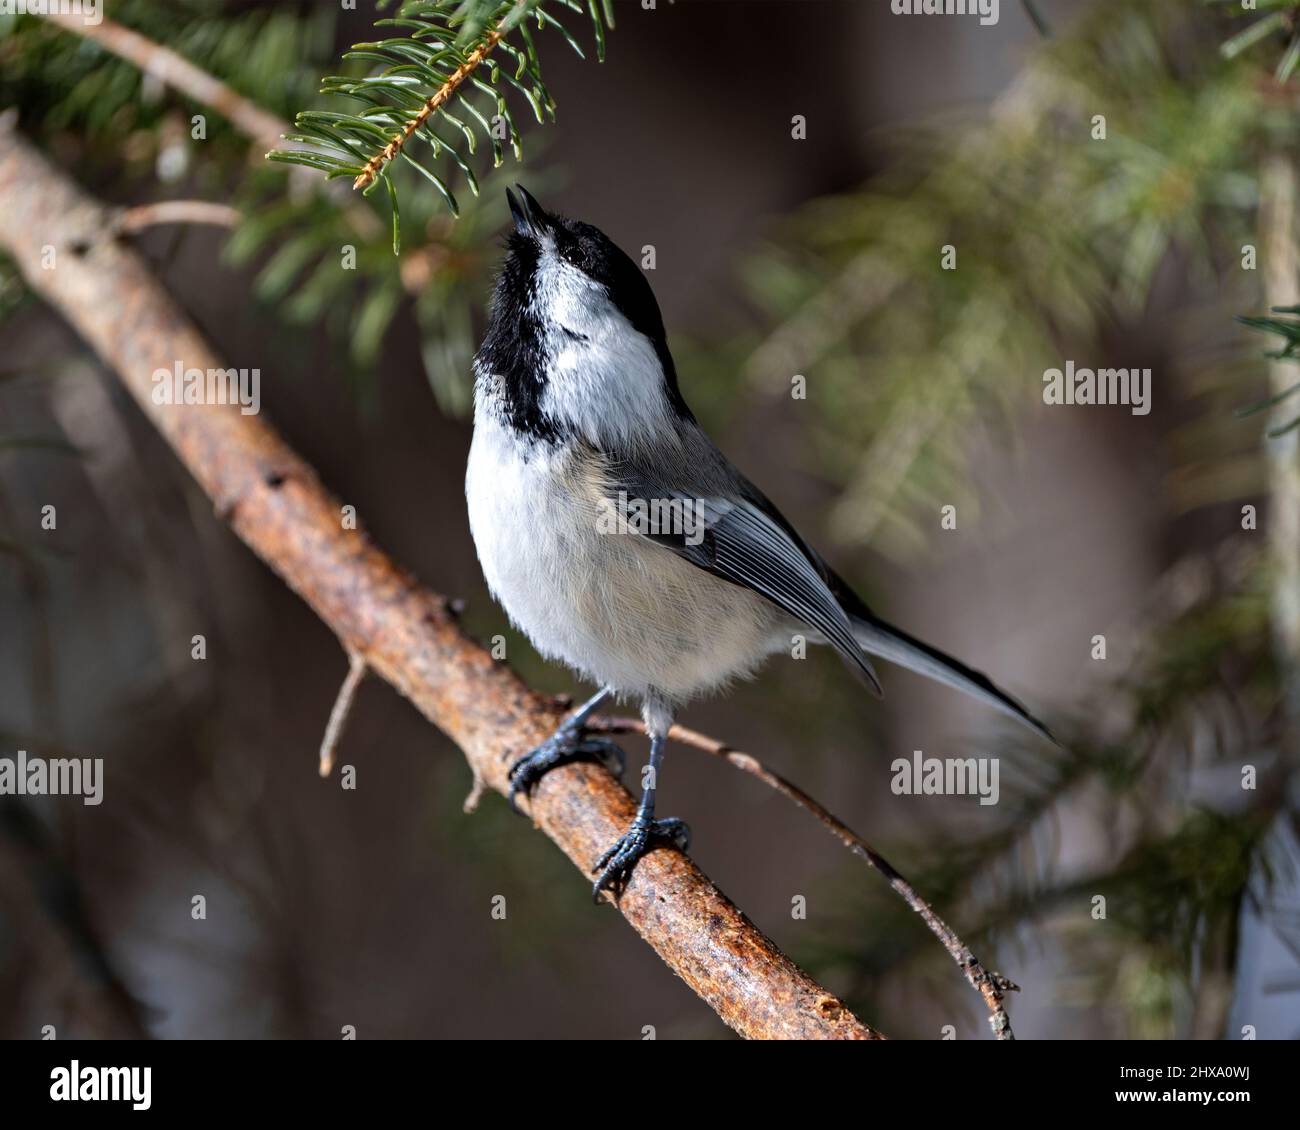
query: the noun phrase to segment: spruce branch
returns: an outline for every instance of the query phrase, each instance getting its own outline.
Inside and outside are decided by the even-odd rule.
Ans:
[[[51,11],[43,14],[45,19],[65,30],[81,36],[118,58],[136,67],[146,76],[223,116],[257,147],[279,139],[292,128],[289,122],[239,93],[207,71],[165,45],[108,18],[97,24],[87,24],[79,16]],[[347,209],[348,220],[359,235],[370,239],[377,234],[377,217],[362,207]]]
[[[242,218],[224,249],[231,262],[257,268],[254,296],[281,309],[288,322],[299,326],[324,322],[341,344],[354,371],[371,374],[386,331],[410,295],[421,340],[421,361],[439,404],[448,414],[464,414],[468,390],[462,378],[475,346],[468,297],[484,286],[486,233],[499,227],[500,200],[485,199],[451,224],[431,194],[413,198],[407,206],[405,251],[399,268],[393,266],[391,225],[383,222],[376,204],[357,199],[344,182],[321,179],[310,166],[288,165],[292,192],[271,188],[274,178],[247,176],[237,202]],[[256,173],[266,172],[261,159],[268,145],[293,129],[292,121],[272,111],[272,92],[249,73],[241,85],[260,93],[253,100],[191,60],[208,59],[190,28],[164,33],[162,19],[144,21],[140,30],[106,18],[96,26],[51,11],[43,22],[73,33],[188,100],[210,108],[251,141],[258,158]],[[255,59],[250,40],[284,37],[281,25],[259,22],[246,31],[244,16],[222,17],[229,53]],[[62,49],[60,66],[47,71],[50,84],[83,74],[72,62],[87,52],[75,44]],[[0,266],[0,315],[26,292],[17,275]],[[339,246],[357,246],[357,277],[336,269]],[[305,47],[293,65],[319,74]],[[43,37],[27,32],[23,42],[35,58]],[[121,14],[139,16],[154,9],[145,3],[122,8]],[[112,101],[114,121],[126,107]]]
[[[1240,419],[1263,411],[1276,409],[1300,390],[1300,382],[1295,381],[1294,372],[1281,363],[1300,361],[1300,306],[1275,306],[1270,308],[1271,317],[1240,316],[1235,319],[1238,323],[1259,332],[1275,334],[1282,338],[1282,345],[1264,354],[1271,361],[1272,387],[1269,397],[1237,410],[1236,414]],[[1300,414],[1287,417],[1279,411],[1274,417],[1266,434],[1269,439],[1280,438],[1300,427]]]
[[[448,157],[464,177],[472,193],[478,195],[478,181],[468,158],[474,155],[481,136],[492,148],[493,168],[501,165],[506,134],[517,160],[523,153],[505,88],[512,88],[525,99],[538,123],[554,117],[555,104],[544,83],[530,25],[554,27],[580,57],[586,57],[580,44],[553,13],[557,7],[583,13],[581,0],[408,0],[394,17],[376,21],[376,26],[398,28],[404,35],[354,45],[342,58],[374,64],[364,76],[329,76],[322,81],[322,94],[344,96],[364,107],[353,113],[310,110],[300,112],[285,139],[310,148],[268,152],[268,160],[308,166],[330,178],[351,177],[354,188],[369,193],[381,180],[388,181],[397,231],[397,194],[391,183],[392,165],[399,157],[434,185],[453,215],[459,215],[459,204],[444,178],[410,152],[413,138],[427,143],[434,158]],[[589,0],[586,10],[593,24],[598,58],[603,59],[606,29],[615,26],[610,0]]]
[[[1225,59],[1233,59],[1260,43],[1277,36],[1286,46],[1274,70],[1274,80],[1279,83],[1286,83],[1300,64],[1300,0],[1268,0],[1263,6],[1276,9],[1256,20],[1221,44],[1220,50]],[[1255,6],[1235,5],[1239,9],[1236,15],[1255,16]]]
[[[379,171],[398,154],[416,131],[422,127],[430,116],[453,98],[463,83],[483,61],[501,39],[501,32],[494,28],[433,95],[429,97],[417,115],[408,122],[400,134],[395,137],[377,154],[368,161],[353,183],[354,189],[364,189],[370,185]]]
[[[979,123],[919,133],[910,130],[890,171],[841,196],[809,203],[745,269],[746,288],[765,318],[734,349],[702,351],[694,362],[724,382],[739,368],[764,396],[787,395],[792,375],[814,373],[822,391],[802,424],[808,461],[841,489],[829,516],[832,536],[904,559],[926,546],[933,509],[954,499],[977,506],[967,469],[971,428],[1010,429],[1025,404],[1040,397],[1036,378],[1060,356],[1061,341],[1101,333],[1107,308],[1140,314],[1160,266],[1171,252],[1187,253],[1203,276],[1215,268],[1220,219],[1239,225],[1247,219],[1248,195],[1229,191],[1254,177],[1256,145],[1270,130],[1284,131],[1295,110],[1253,66],[1224,64],[1218,53],[1221,26],[1191,32],[1186,5],[1172,0],[1100,0],[1030,53],[1026,65]],[[1109,122],[1110,143],[1081,145],[1097,115]],[[935,268],[935,247],[960,248],[960,269]]]
[[[50,11],[43,14],[46,19],[66,30],[88,39],[107,51],[137,66],[142,72],[162,85],[173,89],[218,112],[254,141],[262,143],[278,138],[286,126],[279,116],[264,109],[203,69],[166,47],[110,19],[103,19],[97,24],[86,23],[79,15]]]

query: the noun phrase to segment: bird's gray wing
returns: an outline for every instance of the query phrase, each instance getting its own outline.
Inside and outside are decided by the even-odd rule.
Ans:
[[[1052,743],[1060,745],[1050,730],[1018,701],[982,673],[971,668],[958,659],[912,636],[877,616],[853,590],[798,533],[760,489],[736,470],[734,489],[785,530],[802,549],[827,586],[837,604],[847,614],[856,643],[872,655],[897,664],[964,693],[1017,720]]]
[[[1060,744],[1049,729],[1017,700],[982,673],[971,668],[961,661],[916,638],[878,617],[852,589],[797,532],[764,494],[737,471],[735,489],[789,534],[802,549],[847,617],[857,644],[872,655],[897,664],[964,693],[1019,721],[1054,744]]]
[[[687,481],[704,483],[705,530],[692,546],[677,534],[655,534],[651,538],[707,571],[760,593],[801,621],[818,629],[853,669],[879,693],[879,684],[862,650],[959,690],[1014,718],[1055,744],[1060,744],[1044,724],[985,675],[879,618],[812,548],[762,491],[729,463],[703,433],[695,429],[684,436],[690,452],[680,476]],[[664,475],[638,470],[627,460],[614,460],[615,475],[632,498],[685,498],[685,493],[663,489]]]
[[[622,461],[612,464],[613,493],[625,492],[627,499],[647,504],[674,502],[673,512],[688,518],[675,529],[639,528],[634,531],[709,573],[757,593],[824,636],[851,670],[879,694],[881,685],[854,634],[851,622],[831,591],[821,569],[781,518],[767,513],[759,501],[729,492],[703,497],[655,481],[653,476]]]

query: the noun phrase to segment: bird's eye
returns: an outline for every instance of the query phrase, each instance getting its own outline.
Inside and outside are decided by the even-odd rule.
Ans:
[[[555,248],[557,253],[563,261],[581,270],[585,270],[587,258],[584,252],[581,242],[568,232],[561,230],[556,233],[555,240]]]

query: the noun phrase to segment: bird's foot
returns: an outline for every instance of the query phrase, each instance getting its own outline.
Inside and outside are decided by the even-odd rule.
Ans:
[[[609,740],[585,737],[582,726],[565,723],[549,738],[513,764],[508,773],[510,785],[508,799],[512,808],[518,813],[517,796],[521,793],[528,797],[536,783],[552,768],[577,760],[596,759],[620,779],[625,767],[625,756],[622,749]]]
[[[661,842],[671,842],[683,851],[689,850],[691,830],[684,821],[675,818],[653,819],[638,815],[627,832],[605,851],[592,869],[601,873],[593,885],[593,899],[598,902],[603,889],[610,888],[617,896],[626,884],[638,860]]]

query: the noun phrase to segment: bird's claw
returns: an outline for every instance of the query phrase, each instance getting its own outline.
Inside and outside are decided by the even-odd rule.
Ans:
[[[601,871],[592,888],[593,901],[599,902],[602,890],[609,888],[617,895],[625,887],[637,862],[660,842],[669,841],[683,851],[689,850],[691,834],[687,823],[677,818],[649,819],[638,815],[627,832],[604,852],[592,869],[593,873]]]
[[[512,808],[518,813],[517,796],[521,793],[528,797],[537,782],[552,768],[577,760],[590,759],[598,761],[617,777],[621,778],[625,767],[625,756],[621,748],[607,739],[584,737],[581,727],[563,726],[547,740],[515,762],[508,771],[509,789],[508,800]]]

